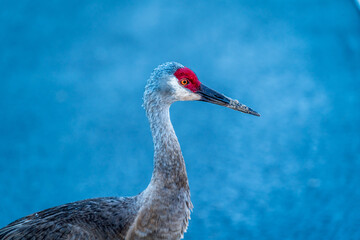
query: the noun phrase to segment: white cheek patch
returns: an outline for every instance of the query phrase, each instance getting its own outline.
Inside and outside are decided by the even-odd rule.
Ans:
[[[189,90],[179,84],[178,79],[174,76],[172,76],[168,82],[169,85],[174,92],[173,92],[175,96],[174,96],[176,100],[181,101],[189,101],[200,100],[201,97],[197,94],[196,94]]]

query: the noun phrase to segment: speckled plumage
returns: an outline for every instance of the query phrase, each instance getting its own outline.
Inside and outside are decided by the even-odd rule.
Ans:
[[[108,240],[117,239],[180,239],[186,230],[192,207],[188,182],[185,165],[179,144],[170,120],[169,107],[174,101],[183,100],[198,100],[198,96],[180,88],[176,89],[176,80],[173,73],[183,65],[172,62],[161,65],[153,71],[145,89],[144,100],[144,107],[149,120],[154,142],[154,171],[149,185],[142,193],[134,197],[120,198],[102,198],[90,199],[67,204],[45,210],[20,219],[0,229],[0,239],[5,240],[32,239],[80,239],[99,240],[104,239]]]
[[[91,240],[100,239],[125,239],[126,233],[134,219],[139,209],[138,200],[140,196],[125,198],[118,198],[114,197],[90,199],[62,205],[29,215],[14,222],[8,225],[4,228],[0,229],[0,239],[7,240],[30,239],[87,239]]]

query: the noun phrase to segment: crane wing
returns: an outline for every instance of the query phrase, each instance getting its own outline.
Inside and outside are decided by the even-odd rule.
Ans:
[[[6,227],[0,231],[0,239],[5,240],[35,239],[56,239],[91,240],[100,239],[92,233],[87,230],[75,225],[70,224],[62,225],[57,225],[51,222],[47,223],[40,224],[33,226],[35,225],[30,225],[25,223],[23,224],[14,225],[10,227]]]
[[[67,204],[52,208],[36,213],[30,215],[15,221],[6,226],[0,230],[0,240],[37,239],[59,239],[63,240],[67,239],[71,240],[80,239],[84,240],[115,239],[124,239],[127,231],[133,221],[138,210],[137,196],[125,198],[104,198],[90,199]]]

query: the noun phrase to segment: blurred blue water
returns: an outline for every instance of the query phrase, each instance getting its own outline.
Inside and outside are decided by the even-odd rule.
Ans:
[[[216,106],[198,102],[175,103],[171,110],[173,124],[179,138],[187,165],[194,210],[185,239],[360,239],[360,229],[360,15],[355,2],[346,0],[262,1],[257,0],[196,2],[190,1],[78,1],[5,1],[0,2],[0,192],[0,227],[22,216],[56,205],[92,197],[136,195],[146,187],[151,177],[153,148],[147,121],[142,106],[142,94],[146,80],[154,67],[166,61],[175,60],[193,69],[205,84],[252,107],[263,115],[260,119]]]

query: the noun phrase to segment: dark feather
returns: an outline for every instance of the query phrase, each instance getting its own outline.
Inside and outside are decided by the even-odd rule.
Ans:
[[[47,240],[54,239],[86,239],[91,240],[110,239],[125,239],[126,232],[134,220],[139,208],[137,202],[138,197],[118,198],[114,197],[90,199],[71,203],[59,206],[35,213],[17,220],[8,225],[0,230],[0,240],[41,239]]]

